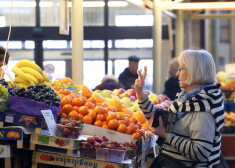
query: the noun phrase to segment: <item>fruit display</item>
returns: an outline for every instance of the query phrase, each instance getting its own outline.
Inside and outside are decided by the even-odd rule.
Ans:
[[[14,67],[12,68],[12,72],[16,73],[15,74],[14,82],[17,88],[27,87],[31,85],[40,84],[45,84],[49,82],[49,78],[47,76],[37,64],[32,61],[25,59],[21,59],[23,60],[18,61]]]
[[[71,78],[67,77],[65,77],[59,80],[54,80],[51,84],[53,88],[54,89],[58,91],[60,90],[62,91],[66,89],[68,89],[68,90],[76,92],[78,95],[79,90],[80,92],[80,87],[79,89],[78,85],[74,84],[74,83]]]
[[[7,86],[8,86],[6,82],[3,80],[1,80],[0,83],[0,112],[6,111],[8,108],[8,100],[7,102],[8,96],[8,91]]]
[[[81,129],[83,128],[83,123],[80,121],[79,121],[72,119],[66,119],[61,122],[62,123],[57,124],[56,131],[56,136],[59,136],[67,138],[77,139],[79,137]]]
[[[235,126],[235,113],[233,112],[225,112],[225,117],[224,126],[226,127],[231,126]]]

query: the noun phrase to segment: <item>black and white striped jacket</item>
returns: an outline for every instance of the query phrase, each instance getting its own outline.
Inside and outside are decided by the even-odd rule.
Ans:
[[[185,102],[181,102],[177,97],[182,93],[178,93],[174,102],[170,107],[169,110],[177,114],[179,112],[188,112],[185,116],[175,122],[174,127],[172,132],[168,133],[163,145],[161,151],[162,152],[171,156],[179,160],[187,166],[190,167],[198,167],[203,168],[207,167],[212,168],[216,167],[220,161],[219,159],[221,151],[221,130],[223,126],[224,120],[224,116],[222,94],[220,88],[219,90],[220,85],[212,85],[214,86],[209,86],[200,91],[198,94],[191,99]],[[156,110],[156,107],[152,104],[148,98],[143,101],[139,102],[139,106],[145,114],[147,118],[150,118]]]

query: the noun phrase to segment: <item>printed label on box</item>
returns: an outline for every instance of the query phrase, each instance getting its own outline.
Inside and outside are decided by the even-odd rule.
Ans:
[[[10,157],[10,146],[8,145],[0,145],[0,158],[3,158]]]
[[[81,168],[124,168],[129,166],[127,164],[115,163],[108,162],[84,158],[80,158],[68,156],[53,154],[34,151],[33,154],[33,162],[48,164],[53,165],[57,165],[66,167]]]
[[[0,140],[22,140],[23,138],[23,131],[19,129],[10,129],[12,128],[8,129],[4,128],[0,128]]]
[[[13,121],[14,117],[12,116],[6,116],[5,121],[5,122],[12,123],[13,123]]]

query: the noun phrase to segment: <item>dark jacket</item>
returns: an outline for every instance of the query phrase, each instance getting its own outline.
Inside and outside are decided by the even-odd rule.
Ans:
[[[163,94],[167,95],[171,100],[174,100],[177,92],[180,90],[178,77],[170,77],[169,79],[165,81],[165,91],[164,89]]]
[[[119,76],[118,78],[120,83],[122,83],[125,87],[125,89],[129,89],[134,87],[133,86],[135,82],[135,81],[138,77],[138,74],[132,74],[127,67]]]
[[[109,79],[104,82],[96,86],[94,90],[103,90],[107,89],[108,90],[112,90],[122,88],[124,88],[124,85],[120,83],[115,81],[116,80]]]

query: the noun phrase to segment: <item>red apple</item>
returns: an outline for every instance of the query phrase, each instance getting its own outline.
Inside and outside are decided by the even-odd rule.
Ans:
[[[132,102],[135,102],[137,98],[135,96],[131,96],[130,99]]]
[[[87,142],[91,143],[89,144],[94,144],[95,142],[94,138],[92,137],[88,137],[87,140]]]
[[[125,93],[127,93],[131,96],[135,96],[136,98],[136,91],[133,89],[129,89],[125,91],[127,92]]]
[[[100,143],[102,142],[101,138],[98,136],[94,136],[94,140]]]

